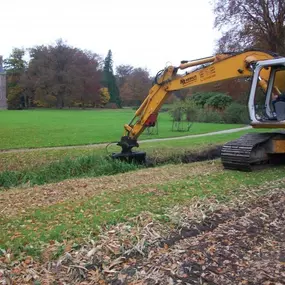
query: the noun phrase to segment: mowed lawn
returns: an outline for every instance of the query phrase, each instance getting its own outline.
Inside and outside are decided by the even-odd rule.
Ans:
[[[132,118],[135,111],[130,109],[122,109],[118,110],[46,110],[0,111],[0,149],[25,148],[47,147],[58,146],[79,145],[112,142],[117,142],[123,134],[123,125],[129,122]],[[167,112],[159,113],[158,126],[158,135],[149,135],[145,132],[140,136],[140,140],[146,139],[170,137],[204,133],[240,127],[244,125],[233,124],[194,123],[189,131],[182,132],[172,131],[172,120]]]

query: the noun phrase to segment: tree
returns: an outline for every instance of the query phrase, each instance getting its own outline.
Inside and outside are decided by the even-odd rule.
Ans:
[[[225,94],[221,93],[213,93],[215,92],[211,93],[212,96],[207,100],[206,105],[208,107],[212,108],[217,111],[222,111],[233,102],[232,97],[229,96]]]
[[[264,50],[269,50],[280,54],[281,55],[285,55],[285,4],[284,0],[214,0],[214,10],[215,18],[214,27],[222,31],[222,36],[217,42],[219,52],[230,51],[238,51],[249,48],[256,48]]]
[[[110,99],[110,95],[109,92],[107,88],[104,87],[100,89],[100,102],[101,104],[99,105],[104,106],[109,102]]]
[[[198,92],[194,94],[193,95],[191,98],[196,105],[202,108],[206,105],[208,100],[215,95],[217,95],[213,92]]]
[[[113,103],[115,103],[119,108],[123,107],[121,105],[120,93],[119,89],[117,85],[116,79],[113,72],[113,63],[112,54],[111,50],[109,50],[104,62],[104,67],[103,74],[104,72],[103,85],[108,89],[110,96],[110,102]]]
[[[17,109],[29,106],[29,102],[28,97],[24,93],[24,89],[20,83],[21,77],[24,73],[27,67],[27,63],[24,59],[25,53],[25,49],[15,48],[12,51],[12,52],[8,58],[4,60],[4,68],[7,74],[7,97],[8,109]]]
[[[101,74],[98,67],[98,55],[69,46],[60,39],[58,39],[55,46],[37,46],[30,49],[30,55],[31,59],[29,65],[26,76],[23,79],[22,84],[28,88],[34,93],[37,104],[41,106],[62,108],[66,106],[70,107],[74,105],[84,107],[88,105],[94,106],[100,103],[100,97],[99,93],[100,85],[100,78]]]
[[[91,53],[93,52],[87,51],[83,52],[83,51],[77,49],[75,56],[73,67],[71,70],[74,74],[75,79],[78,83],[75,85],[73,85],[74,89],[73,98],[77,100],[81,103],[83,107],[86,105],[92,105],[92,107],[101,106],[101,97],[100,90],[101,86],[100,81],[102,77],[102,73],[99,68],[99,61],[100,59],[97,54]],[[81,86],[81,93],[76,90],[78,86]]]
[[[23,72],[27,66],[27,62],[22,58],[25,56],[25,50],[23,49],[17,48],[13,48],[12,52],[9,57],[3,61],[4,65],[4,69],[6,70],[7,74],[18,74]]]
[[[134,68],[131,73],[125,78],[124,83],[120,90],[121,96],[123,101],[125,105],[140,105],[145,98],[148,94],[151,87],[152,82],[150,78],[149,73],[147,70],[140,68]]]
[[[121,88],[125,82],[127,77],[131,74],[134,68],[130,65],[120,65],[116,67],[116,76],[118,80],[118,84],[119,88]]]

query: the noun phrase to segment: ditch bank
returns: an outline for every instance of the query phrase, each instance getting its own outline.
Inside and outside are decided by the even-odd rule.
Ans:
[[[108,176],[146,168],[150,168],[167,165],[168,164],[185,164],[210,160],[221,158],[220,155],[222,146],[210,146],[209,148],[197,151],[186,151],[182,153],[178,153],[154,155],[150,155],[147,159],[146,163],[140,165],[111,159],[110,157],[88,156],[84,156],[76,158],[66,158],[60,161],[51,163],[47,165],[39,167],[35,169],[15,171],[6,171],[0,172],[0,191],[15,187],[22,186],[29,187],[37,185],[41,185],[63,181],[67,179],[93,177]]]
[[[221,153],[222,145],[218,145],[216,146],[212,146],[206,149],[193,151],[187,151],[183,153],[179,154],[173,154],[165,156],[155,156],[149,155],[151,156],[147,158],[147,167],[154,166],[152,167],[166,164],[185,163],[190,163],[206,161],[220,158],[221,157]]]

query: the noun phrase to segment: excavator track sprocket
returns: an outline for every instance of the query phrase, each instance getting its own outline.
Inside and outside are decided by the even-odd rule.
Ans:
[[[235,140],[229,142],[224,145],[221,150],[221,160],[224,167],[226,169],[245,171],[252,171],[256,168],[270,163],[271,156],[270,149],[271,144],[273,139],[277,137],[285,140],[285,133],[281,131],[282,132],[256,133],[249,133]]]

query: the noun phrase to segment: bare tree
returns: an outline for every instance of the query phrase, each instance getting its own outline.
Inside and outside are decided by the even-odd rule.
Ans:
[[[148,94],[150,88],[152,83],[148,70],[141,68],[133,68],[130,74],[125,77],[124,82],[120,89],[121,96],[123,101],[124,105],[136,105],[136,106],[142,103],[142,102]]]
[[[217,44],[219,52],[232,51],[238,51],[250,48],[256,48],[270,51],[285,55],[285,0],[213,0],[215,18],[214,27],[222,32],[222,37],[219,39]]]
[[[126,78],[131,74],[134,68],[130,65],[120,65],[116,67],[116,76],[118,80],[118,84],[119,88],[121,88],[125,82]]]

